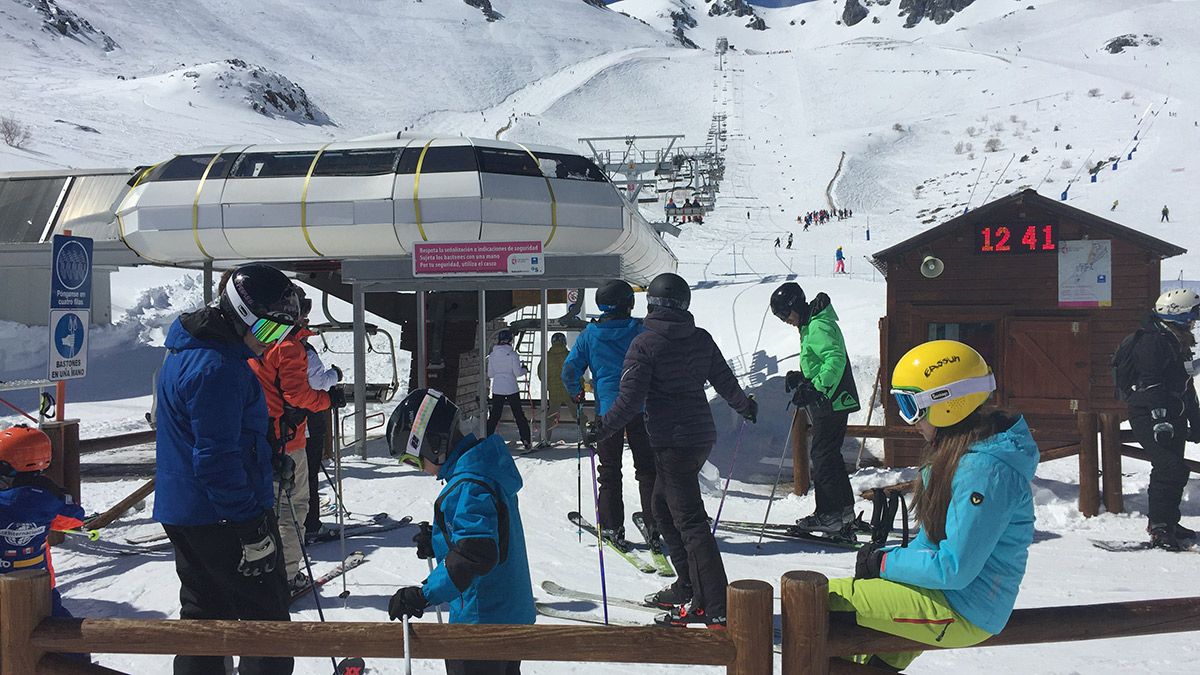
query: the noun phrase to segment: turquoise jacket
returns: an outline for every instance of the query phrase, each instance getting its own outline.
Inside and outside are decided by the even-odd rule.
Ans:
[[[561,377],[569,395],[573,395],[581,390],[581,378],[585,370],[591,369],[598,416],[603,416],[613,404],[619,392],[623,363],[629,347],[635,337],[646,330],[641,318],[605,320],[588,324],[576,341],[562,368]]]
[[[889,548],[883,560],[880,577],[899,583],[942,591],[952,608],[976,626],[992,634],[1000,633],[1011,614],[1026,567],[1027,551],[1033,539],[1035,518],[1031,492],[1031,482],[1039,461],[1039,452],[1024,418],[1020,417],[1009,429],[974,444],[961,459],[952,481],[952,494],[947,513],[944,540],[933,544],[922,530],[907,548]]]
[[[446,482],[436,502],[432,542],[438,565],[423,584],[422,592],[431,605],[450,603],[449,618],[451,623],[492,624],[533,624],[536,617],[525,543],[517,496],[523,482],[503,439],[494,434],[481,441],[469,434],[459,444],[436,476]]]

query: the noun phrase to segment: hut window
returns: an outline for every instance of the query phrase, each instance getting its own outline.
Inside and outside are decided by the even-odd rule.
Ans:
[[[996,322],[988,322],[935,323],[931,321],[928,325],[927,340],[953,340],[967,344],[979,352],[989,364],[995,365],[996,343]]]

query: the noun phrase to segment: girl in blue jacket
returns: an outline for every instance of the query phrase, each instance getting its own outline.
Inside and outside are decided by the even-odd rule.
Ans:
[[[910,546],[902,548],[869,545],[859,550],[854,578],[829,581],[831,620],[853,620],[859,625],[937,647],[961,647],[976,644],[1001,631],[1011,614],[1026,565],[1027,550],[1033,539],[1034,515],[1030,484],[1040,456],[1025,419],[982,407],[995,387],[995,379],[985,360],[972,348],[956,341],[940,340],[918,345],[903,356],[893,372],[892,391],[901,419],[917,428],[928,444],[914,501],[921,530]],[[852,660],[898,671],[912,662],[921,652],[859,655]]]

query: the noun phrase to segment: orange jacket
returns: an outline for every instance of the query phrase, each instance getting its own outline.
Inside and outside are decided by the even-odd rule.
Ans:
[[[307,372],[307,354],[301,339],[316,334],[302,328],[271,347],[259,358],[247,360],[261,383],[276,436],[281,439],[288,438],[281,422],[284,399],[289,406],[312,412],[319,412],[331,407],[328,392],[313,389],[309,386]],[[305,448],[306,420],[300,419],[285,447],[287,453]]]

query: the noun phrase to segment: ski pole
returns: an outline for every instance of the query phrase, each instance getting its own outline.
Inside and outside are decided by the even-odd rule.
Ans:
[[[761,544],[769,518],[769,514],[774,500],[781,477],[784,462],[790,446],[790,442],[795,424],[796,420],[796,416],[800,414],[800,408],[797,407],[788,431],[783,449],[778,465],[777,474],[766,509],[763,522],[756,545],[756,552],[761,549]],[[792,405],[789,401],[788,406]]]
[[[435,609],[437,620],[439,624],[443,623],[443,619],[441,610],[439,604]],[[434,571],[434,563],[432,557],[427,559],[428,570],[431,576]]]
[[[739,452],[747,420],[743,418],[738,430],[734,448],[718,508],[713,523],[712,531],[715,536],[720,521],[721,515]]]
[[[96,541],[100,538],[100,534],[99,530],[91,529],[70,529],[68,530],[58,530],[63,533],[72,535],[85,536],[91,541]]]
[[[577,445],[577,512],[582,513],[582,484],[581,461],[581,451],[583,444],[586,428],[583,419],[583,403],[579,402],[576,409],[577,415],[577,425],[579,426],[581,435],[580,441]],[[580,543],[582,542],[582,527],[577,527],[577,536]]]
[[[402,617],[403,630],[404,634],[403,639],[405,670],[406,675],[412,675],[412,670],[410,640],[410,622],[408,614],[404,614]],[[440,611],[439,613],[439,621],[440,619]]]
[[[286,488],[285,493],[289,509],[298,541],[307,570],[310,584],[314,584],[315,578],[313,575],[310,558],[309,559],[304,541],[303,531],[299,523],[294,507],[291,488]],[[312,591],[313,596],[317,609],[320,621],[324,624],[325,620],[322,607],[319,597],[319,591],[315,586]],[[329,657],[333,665],[336,672],[337,669],[337,660],[332,656]],[[283,487],[283,480],[281,476],[281,490]]]
[[[346,507],[342,498],[340,490],[329,473],[327,468],[322,463],[320,467],[334,493],[334,497],[340,511],[346,514],[350,513]]]
[[[336,480],[334,486],[335,495],[340,501],[342,493],[341,487],[342,469],[341,420],[339,407],[331,407],[331,411],[333,430],[332,434],[335,466],[335,474]],[[348,511],[344,507],[339,510],[337,516],[339,532],[340,552],[343,562],[346,557],[345,528],[345,516]],[[342,574],[342,591],[339,596],[343,600],[349,597],[346,575]]]
[[[596,517],[597,546],[598,548],[600,576],[602,595],[604,620],[606,626],[609,622],[609,616],[607,598],[607,590],[603,551],[603,542],[600,523],[600,516],[597,484],[595,450],[594,447],[589,447],[592,473],[593,489]]]

